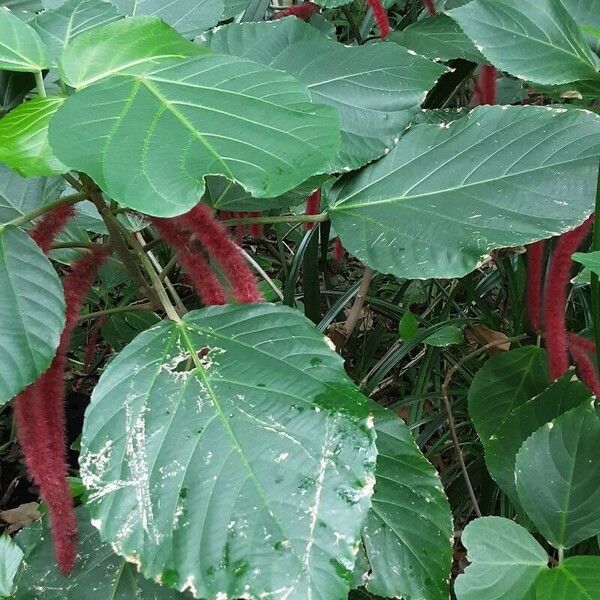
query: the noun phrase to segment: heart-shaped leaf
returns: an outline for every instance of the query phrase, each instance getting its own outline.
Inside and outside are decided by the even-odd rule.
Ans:
[[[428,91],[443,73],[445,69],[394,44],[373,44],[362,46],[348,46],[328,39],[314,27],[294,18],[269,22],[233,24],[218,29],[205,41],[213,50],[246,58],[283,70],[298,78],[309,90],[312,100],[335,108],[341,117],[342,144],[340,152],[328,165],[328,172],[339,172],[357,168],[383,155],[398,141],[399,135],[415,116]]]
[[[543,536],[556,548],[569,548],[580,542],[600,533],[600,463],[597,459],[597,450],[600,443],[600,419],[592,402],[587,402],[553,420],[536,431],[525,441],[516,457],[516,487],[520,503]]]
[[[148,214],[167,217],[186,212],[195,206],[204,190],[204,175],[220,174],[238,182],[255,196],[278,197],[320,170],[339,148],[339,121],[334,109],[311,103],[307,90],[289,75],[243,59],[220,55],[204,55],[159,68],[140,76],[127,75],[110,77],[71,96],[57,112],[50,125],[50,142],[55,153],[63,162],[90,175],[107,194],[124,205]]]
[[[60,59],[60,71],[62,79],[69,85],[77,89],[83,88],[111,75],[120,74],[140,74],[154,67],[157,61],[164,59],[181,59],[206,53],[203,48],[183,38],[174,30],[156,17],[133,17],[110,24],[83,35],[67,46]]]
[[[448,596],[448,581],[452,558],[452,514],[437,473],[418,448],[407,426],[392,412],[374,404],[378,454],[376,472],[376,485],[371,508],[363,533],[363,538],[371,568],[371,572],[366,586],[368,590],[383,597],[424,598],[428,600],[446,600]]]
[[[561,233],[579,224],[593,211],[600,153],[600,117],[588,112],[536,107],[478,107],[467,116],[442,125],[419,125],[409,130],[387,156],[341,181],[332,191],[331,220],[345,247],[372,268],[404,278],[448,278],[466,275],[493,249],[520,245]]]
[[[57,349],[65,318],[65,305],[61,283],[53,267],[39,248],[25,232],[12,227],[0,229],[0,326],[0,405],[7,402],[39,377],[49,366]]]
[[[0,68],[12,71],[34,72],[40,71],[50,65],[50,53],[34,29],[7,10],[0,7]]]
[[[535,584],[535,600],[597,600],[600,596],[600,556],[574,556],[566,559],[553,569],[542,572],[538,577]]]
[[[457,600],[486,600],[491,598],[517,600],[531,599],[530,591],[537,576],[547,568],[548,558],[545,551],[525,529],[512,521],[499,517],[483,517],[470,522],[465,528],[462,534],[462,542],[468,550],[468,555],[471,565],[456,579],[455,590]]]
[[[122,14],[134,16],[141,15],[155,16],[161,19],[185,36],[191,38],[218,23],[224,12],[224,0],[173,0],[166,2],[162,0],[112,0]]]
[[[557,84],[586,79],[598,79],[599,61],[590,48],[573,17],[568,13],[560,0],[475,0],[448,13],[474,42],[483,55],[493,64],[519,78],[542,84]]]
[[[53,116],[66,99],[62,97],[49,97],[47,98],[36,98],[17,107],[0,121],[0,160],[6,163],[23,176],[48,176],[62,174],[69,170],[65,165],[54,156],[48,141],[48,126]]]
[[[294,310],[264,304],[216,307],[188,313],[180,324],[164,322],[141,334],[111,362],[98,383],[86,414],[82,443],[81,474],[90,495],[90,510],[103,539],[109,541],[117,553],[137,562],[143,574],[180,590],[189,590],[198,598],[286,596],[290,600],[345,598],[353,576],[353,568],[374,482],[375,449],[367,402],[345,375],[342,362],[308,320]]]
[[[84,598],[103,600],[113,599],[132,600],[136,599],[151,600],[184,600],[192,597],[187,594],[182,594],[173,590],[166,589],[140,575],[133,564],[114,554],[109,544],[102,542],[96,529],[90,524],[86,508],[81,506],[77,511],[79,536],[77,561],[74,569],[67,578],[56,568],[52,536],[47,518],[33,524],[20,532],[16,538],[17,542],[25,552],[25,557],[16,578],[16,589],[11,599],[18,600],[80,600]]]
[[[64,47],[77,37],[102,25],[122,18],[114,5],[109,2],[94,0],[67,0],[58,9],[45,11],[36,16],[32,24],[55,58],[59,57]],[[96,40],[102,40],[99,36]]]

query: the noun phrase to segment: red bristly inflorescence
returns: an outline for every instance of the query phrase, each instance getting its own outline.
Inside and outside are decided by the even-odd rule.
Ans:
[[[38,245],[44,253],[48,253],[56,237],[64,228],[69,220],[74,214],[75,209],[73,204],[62,204],[47,212],[36,224],[30,232],[31,237]]]
[[[544,260],[545,242],[544,240],[533,243],[527,247],[527,273],[526,292],[527,306],[530,324],[535,332],[541,331],[542,327],[542,296],[543,280]]]
[[[490,65],[483,65],[480,70],[478,77],[473,80],[473,97],[475,105],[492,105],[496,104],[497,98],[497,72],[496,68]]]
[[[368,3],[373,13],[373,15],[379,29],[381,38],[384,39],[391,33],[391,29],[388,18],[386,9],[385,8],[380,0],[368,0]]]
[[[333,256],[335,261],[339,262],[343,259],[345,254],[345,250],[339,237],[337,237],[334,242],[333,249]]]
[[[567,335],[565,310],[568,294],[568,288],[572,264],[571,256],[580,246],[590,231],[593,221],[593,214],[579,227],[562,235],[558,240],[551,259],[545,287],[543,313],[546,332],[546,345],[548,352],[549,370],[551,379],[557,379],[567,371],[569,365],[568,354],[568,339]]]
[[[426,9],[430,16],[436,16],[437,13],[434,0],[423,0],[423,3]]]
[[[307,200],[305,212],[305,215],[310,216],[319,214],[320,210],[321,202],[321,191],[322,190],[318,189],[310,195]],[[304,226],[306,231],[310,231],[314,226],[314,222],[305,222]]]
[[[194,249],[190,247],[190,232],[183,229],[172,219],[165,219],[153,218],[153,222],[164,241],[175,249],[179,259],[204,305],[222,305],[226,303],[226,297],[223,288],[202,256]]]
[[[15,398],[14,406],[18,437],[29,473],[40,490],[40,494],[48,508],[58,566],[62,573],[69,573],[75,564],[77,541],[77,522],[67,477],[65,426],[65,388],[64,379],[70,342],[82,304],[85,300],[98,268],[109,252],[106,247],[95,247],[90,253],[72,265],[71,271],[65,278],[63,283],[66,303],[66,320],[56,355],[49,369],[33,384]]]
[[[289,16],[294,16],[307,22],[313,14],[319,11],[319,7],[317,5],[310,2],[304,2],[304,3],[293,5],[282,10],[275,12],[273,16],[274,20]]]
[[[580,379],[596,396],[600,396],[600,380],[593,361],[590,357],[586,349],[587,348],[593,347],[595,353],[595,345],[591,342],[573,334],[568,334],[568,341],[569,351],[573,358]]]
[[[187,213],[175,219],[176,223],[183,228],[189,229],[204,248],[221,266],[231,285],[234,294],[239,303],[261,302],[262,298],[257,281],[244,259],[238,246],[231,240],[226,231],[214,217],[211,208],[204,203],[200,203]]]
[[[264,233],[263,225],[260,223],[252,223],[249,228],[251,236],[256,239],[262,238]],[[249,217],[254,218],[259,218],[262,214],[259,212],[249,212]]]

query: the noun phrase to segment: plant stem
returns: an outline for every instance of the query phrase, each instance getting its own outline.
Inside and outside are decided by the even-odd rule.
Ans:
[[[36,86],[39,96],[43,98],[46,98],[47,96],[43,80],[43,75],[41,69],[40,71],[36,71],[34,74],[35,78]]]
[[[83,322],[110,315],[123,313],[137,311],[154,311],[154,306],[149,303],[144,303],[142,304],[132,304],[125,306],[119,306],[82,315],[78,318],[78,322]]]
[[[281,215],[257,217],[251,217],[235,219],[231,219],[220,221],[221,225],[226,227],[241,224],[264,224],[287,223],[321,222],[329,219],[327,212],[314,215]]]
[[[60,205],[78,202],[88,198],[88,193],[77,193],[60,198],[53,202],[49,203],[37,208],[32,211],[5,223],[0,224],[0,232],[8,226],[13,226],[18,227],[27,223],[53,209]]]
[[[374,274],[373,270],[367,267],[363,273],[360,285],[358,290],[357,295],[346,321],[344,325],[344,346],[352,334],[359,320],[372,279]]]
[[[596,354],[597,364],[600,372],[600,280],[598,275],[592,272],[591,277],[591,296],[592,314],[594,337],[596,344],[598,350]],[[595,220],[593,230],[592,244],[591,251],[600,251],[600,166],[599,164],[597,191],[596,192],[595,215]]]
[[[558,562],[559,564],[563,562],[564,556],[564,548],[560,547],[558,549]]]
[[[341,9],[348,22],[349,28],[356,41],[359,45],[363,45],[364,41],[357,23],[350,9],[346,6],[341,6]]]

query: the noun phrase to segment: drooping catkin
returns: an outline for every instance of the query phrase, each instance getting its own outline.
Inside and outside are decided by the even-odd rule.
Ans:
[[[569,351],[575,364],[579,378],[596,396],[600,397],[600,379],[593,362],[589,355],[584,348],[586,340],[582,338],[574,339],[579,337],[572,334],[568,336]]]
[[[546,332],[546,344],[548,355],[550,377],[554,380],[563,375],[567,370],[569,365],[568,354],[568,339],[566,327],[566,308],[572,261],[571,256],[580,246],[590,231],[593,221],[593,214],[579,227],[562,235],[558,240],[550,261],[544,294],[543,316]]]
[[[321,200],[321,190],[317,188],[308,198],[306,204],[305,215],[310,216],[319,214],[320,210]],[[305,222],[304,226],[306,231],[310,231],[314,226],[314,222]]]
[[[32,229],[30,233],[32,239],[36,242],[43,252],[47,254],[49,252],[56,237],[64,228],[69,220],[74,214],[75,210],[73,204],[62,204],[45,213]]]
[[[245,303],[260,302],[262,298],[257,281],[242,255],[239,247],[231,240],[226,231],[214,217],[211,208],[204,203],[200,203],[186,214],[176,218],[177,223],[191,231],[204,248],[220,265],[231,285],[234,294],[238,302]]]
[[[65,373],[67,365],[67,354],[82,304],[85,300],[98,268],[108,254],[108,248],[98,246],[81,259],[73,264],[63,283],[66,305],[66,319],[57,352],[49,368],[39,379],[16,398],[14,406],[18,437],[29,473],[38,487],[43,500],[47,504],[58,567],[65,574],[71,571],[75,563],[77,542],[77,523],[67,477],[65,422]]]
[[[335,261],[340,262],[344,258],[345,254],[345,250],[339,237],[337,237],[334,242],[333,251],[333,256]]]
[[[370,7],[372,11],[374,18],[380,32],[380,36],[383,40],[391,33],[391,29],[388,18],[386,9],[385,8],[380,0],[367,0]]]
[[[304,2],[304,3],[293,5],[282,10],[275,12],[273,16],[274,20],[290,16],[294,16],[307,22],[313,14],[319,11],[318,5],[308,2]]]
[[[433,0],[423,0],[423,4],[430,16],[436,16],[437,12],[435,5],[435,1]]]
[[[531,327],[536,332],[540,332],[542,328],[542,295],[543,281],[544,261],[545,241],[541,240],[527,246],[527,270],[526,293],[526,301],[528,314]]]

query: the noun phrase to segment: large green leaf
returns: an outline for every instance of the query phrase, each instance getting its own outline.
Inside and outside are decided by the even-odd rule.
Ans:
[[[561,0],[565,7],[577,23],[582,27],[600,28],[600,0]],[[600,50],[600,40],[597,36],[587,35],[586,40],[592,47],[597,54]]]
[[[111,75],[120,74],[140,74],[155,67],[156,63],[162,59],[181,59],[206,53],[204,49],[183,38],[174,30],[156,17],[148,17],[140,16],[109,24],[80,37],[65,49],[60,62],[60,71],[62,79],[69,85],[75,88],[83,88]]]
[[[423,598],[430,600],[445,600],[449,597],[448,582],[452,558],[452,514],[437,473],[418,448],[408,428],[393,412],[377,407],[375,411],[375,424],[378,453],[376,472],[376,485],[371,508],[362,534],[371,568],[371,572],[366,586],[369,591],[384,597]]]
[[[0,121],[0,160],[6,163],[23,176],[46,176],[62,174],[69,170],[65,165],[54,156],[48,141],[48,126],[53,116],[66,99],[62,97],[49,97],[47,98],[36,98],[17,107]]]
[[[505,421],[512,411],[525,404],[545,390],[550,385],[545,351],[535,346],[526,346],[493,356],[475,375],[468,393],[469,414],[480,438],[486,443]]]
[[[597,453],[600,442],[600,419],[593,404],[588,402],[558,417],[535,432],[525,441],[516,457],[516,487],[520,503],[543,536],[556,548],[569,548],[580,542],[600,533],[600,463],[597,459]]]
[[[456,579],[455,590],[457,600],[525,600],[537,576],[546,569],[548,558],[545,551],[525,529],[512,521],[499,517],[485,517],[474,520],[466,526],[462,534],[462,541],[468,551],[468,555],[471,565]]]
[[[597,73],[600,63],[585,40],[577,24],[559,0],[475,0],[448,13],[474,42],[482,54],[493,64],[519,78],[542,84],[560,84],[585,79],[595,79],[599,77]]]
[[[64,47],[80,35],[94,29],[103,24],[122,18],[114,5],[109,2],[96,0],[68,0],[57,9],[45,11],[37,16],[32,24],[40,36],[42,40],[50,49],[55,59],[59,57]],[[99,35],[97,41],[102,40]]]
[[[520,107],[478,107],[467,116],[442,125],[419,125],[410,130],[387,156],[343,180],[333,188],[330,214],[332,222],[345,247],[372,268],[404,278],[448,278],[466,275],[493,249],[520,245],[561,233],[579,224],[593,211],[600,150],[600,117],[589,112],[528,106]]]
[[[483,64],[486,60],[466,34],[462,31],[456,22],[445,14],[439,14],[434,17],[419,20],[401,31],[394,32],[390,35],[389,39],[433,60],[444,61],[460,58]]]
[[[34,29],[7,10],[0,9],[0,68],[12,71],[33,72],[40,71],[50,65],[50,53]]]
[[[14,600],[107,600],[183,600],[192,596],[164,588],[142,577],[137,571],[134,565],[115,555],[109,544],[101,542],[97,530],[90,524],[86,509],[82,506],[77,510],[79,535],[77,562],[73,570],[67,578],[56,569],[51,530],[47,518],[40,522],[36,522],[20,532],[16,539],[25,552],[25,558],[16,578],[16,589],[13,596]]]
[[[0,404],[4,404],[38,378],[49,366],[54,356],[64,324],[65,303],[59,278],[48,260],[27,234],[17,228],[9,227],[0,231],[0,327]]]
[[[12,597],[13,584],[16,573],[23,557],[23,552],[19,546],[5,533],[0,538],[0,597]]]
[[[210,27],[217,24],[224,12],[224,0],[173,0],[166,2],[162,0],[112,0],[122,14],[131,15],[146,15],[155,16],[163,20],[177,30],[183,35],[189,38],[196,36]]]
[[[328,105],[336,109],[341,118],[342,144],[340,153],[327,164],[329,173],[355,169],[383,155],[397,142],[400,134],[415,116],[428,91],[445,69],[394,44],[372,44],[364,46],[347,46],[326,38],[315,28],[295,18],[290,18],[269,22],[233,24],[219,29],[208,38],[207,43],[213,50],[253,60],[287,72],[296,77],[308,88],[313,101]]]
[[[64,162],[90,175],[106,193],[126,206],[154,216],[171,216],[186,212],[194,206],[204,191],[204,175],[219,174],[238,182],[255,196],[273,197],[283,194],[323,168],[328,160],[339,148],[339,122],[336,112],[329,107],[310,103],[307,90],[289,75],[243,59],[220,55],[204,55],[159,68],[140,76],[127,75],[110,77],[71,96],[56,114],[50,125],[50,142],[57,156]]]
[[[90,510],[102,536],[118,553],[139,564],[142,573],[178,590],[190,590],[197,598],[284,597],[293,600],[345,598],[353,576],[352,572],[373,487],[376,453],[366,400],[345,376],[341,358],[329,349],[323,338],[303,316],[290,309],[263,304],[216,307],[188,313],[180,324],[164,322],[141,334],[114,359],[99,381],[86,414],[82,443],[81,474],[90,495]]]
[[[535,584],[536,600],[597,600],[600,596],[600,556],[574,556],[563,561],[555,568],[542,572],[538,577]]]
[[[0,223],[5,223],[41,206],[46,202],[58,199],[64,183],[58,178],[23,178],[7,166],[0,162]]]
[[[515,484],[515,464],[516,456],[523,442],[538,428],[564,413],[576,407],[590,399],[590,393],[586,386],[576,381],[571,381],[572,373],[570,372],[561,379],[557,381],[541,393],[524,403],[516,406],[506,415],[502,423],[489,438],[482,438],[488,470],[500,487],[504,490],[514,503],[518,505],[518,500]]]

